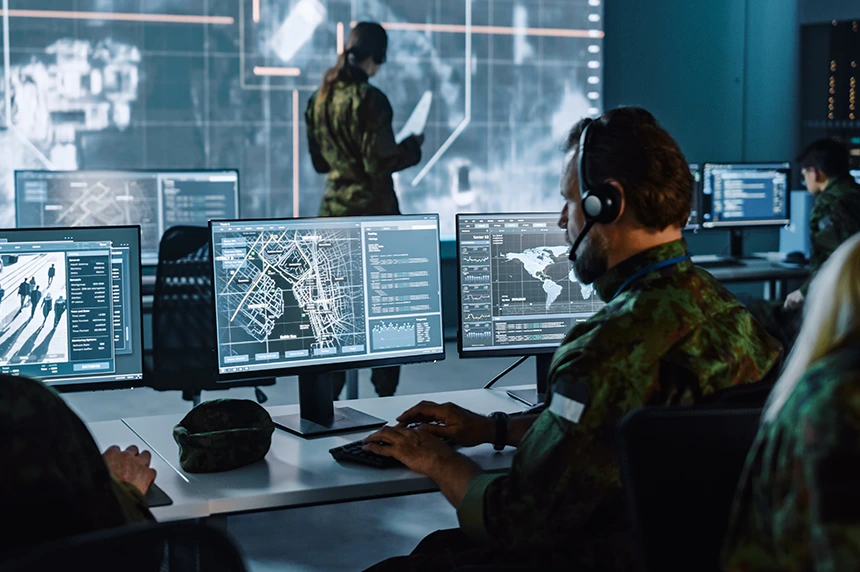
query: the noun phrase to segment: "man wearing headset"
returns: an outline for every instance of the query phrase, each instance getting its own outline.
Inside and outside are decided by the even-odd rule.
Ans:
[[[561,187],[565,203],[559,223],[568,232],[574,269],[582,283],[593,283],[607,306],[590,320],[572,328],[555,354],[548,378],[548,407],[538,416],[511,418],[499,413],[486,418],[450,404],[421,403],[398,418],[401,426],[384,428],[366,439],[366,450],[396,458],[415,471],[430,476],[457,510],[460,529],[431,534],[410,556],[390,559],[371,570],[443,570],[475,564],[512,564],[536,568],[562,567],[573,570],[627,570],[630,565],[630,546],[613,436],[617,423],[626,412],[644,405],[694,403],[722,389],[761,380],[780,364],[781,347],[726,289],[690,262],[681,233],[689,215],[693,185],[687,162],[674,140],[646,110],[627,107],[609,111],[597,119],[580,121],[569,135],[568,150],[573,152]],[[440,437],[466,447],[484,443],[518,447],[509,475],[482,474],[477,464],[450,448]],[[405,425],[422,422],[417,431]]]

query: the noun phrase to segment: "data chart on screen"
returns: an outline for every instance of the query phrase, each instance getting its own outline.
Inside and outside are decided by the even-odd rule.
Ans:
[[[592,286],[581,283],[573,271],[568,259],[570,247],[564,230],[558,228],[558,214],[539,213],[535,214],[477,215],[458,215],[458,240],[460,323],[461,348],[463,352],[520,352],[524,354],[552,351],[575,324],[587,320],[604,306]]]

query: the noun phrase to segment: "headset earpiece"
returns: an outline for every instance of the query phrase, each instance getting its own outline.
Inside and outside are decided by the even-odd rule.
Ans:
[[[606,183],[596,185],[592,187],[589,183],[587,176],[585,156],[590,131],[594,120],[590,120],[584,127],[580,138],[578,162],[578,172],[581,197],[581,206],[585,219],[593,223],[609,224],[617,220],[620,213],[621,195],[613,185]]]

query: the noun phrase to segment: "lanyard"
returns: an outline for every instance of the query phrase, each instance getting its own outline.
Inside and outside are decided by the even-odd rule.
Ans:
[[[644,268],[634,274],[622,283],[610,302],[616,298],[634,281],[651,272],[670,266],[681,263],[690,258],[689,254],[684,255],[655,263]]]

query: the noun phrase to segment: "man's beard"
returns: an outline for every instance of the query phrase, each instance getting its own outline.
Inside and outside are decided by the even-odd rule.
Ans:
[[[591,284],[608,270],[608,248],[604,238],[601,234],[594,233],[593,230],[583,240],[578,249],[576,259],[573,263],[573,269],[579,281],[586,285]]]

